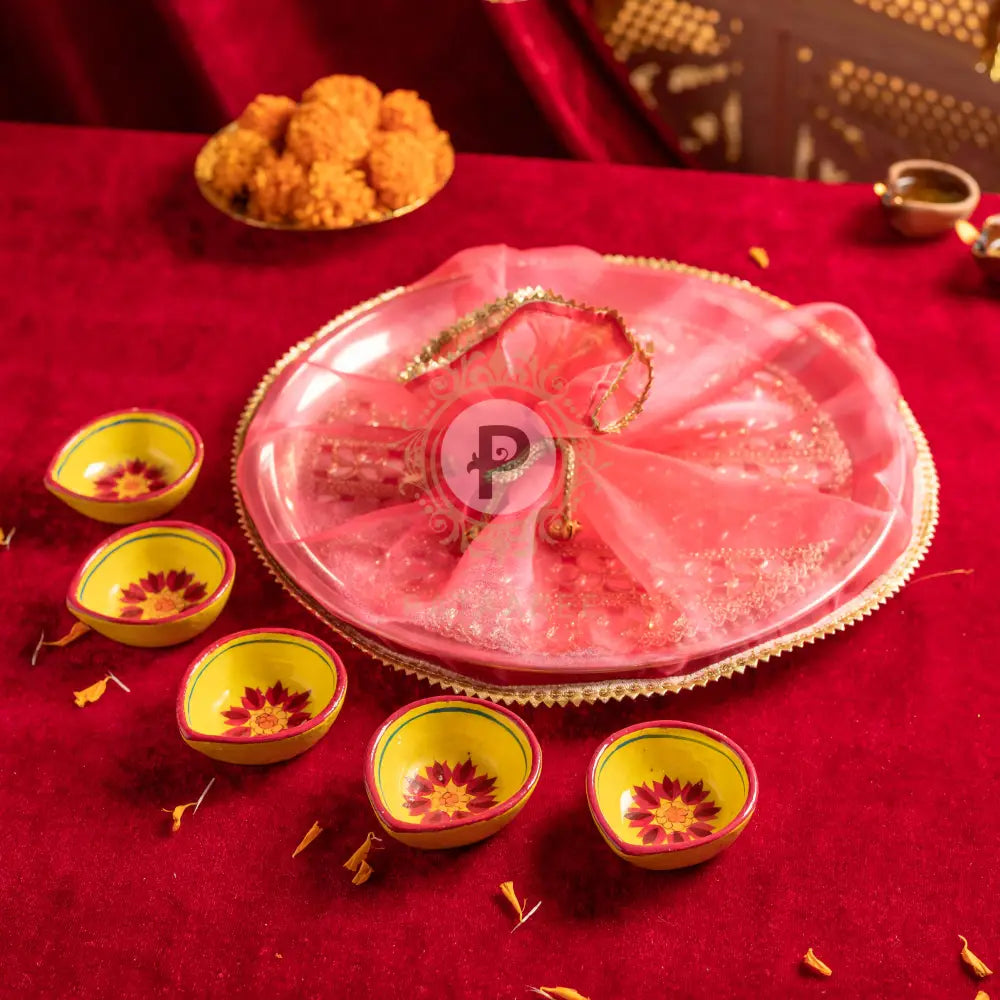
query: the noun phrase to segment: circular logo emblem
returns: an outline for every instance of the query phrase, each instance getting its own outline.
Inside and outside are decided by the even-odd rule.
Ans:
[[[442,437],[438,457],[440,478],[459,505],[465,509],[498,516],[517,513],[533,505],[550,490],[556,472],[558,458],[555,440],[547,424],[534,410],[515,400],[504,398],[491,398],[463,405],[452,417]]]

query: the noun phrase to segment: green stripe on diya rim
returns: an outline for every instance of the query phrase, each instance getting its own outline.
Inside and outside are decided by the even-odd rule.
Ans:
[[[174,424],[151,417],[134,416],[120,418],[95,428],[77,441],[68,451],[56,470],[56,476],[61,474],[66,464],[77,449],[93,436],[113,427],[129,423],[150,424],[170,430],[180,436],[187,446],[192,456],[195,454],[195,448],[189,434]]]
[[[217,548],[201,538],[189,534],[152,529],[139,535],[124,539],[103,555],[87,574],[80,586],[78,593],[78,599],[82,602],[86,588],[95,572],[103,565],[106,560],[125,547],[136,542],[145,541],[151,538],[176,538],[191,543],[199,545],[208,550],[215,558],[225,576],[225,563]]]
[[[644,733],[632,737],[615,746],[603,759],[597,773],[595,787],[600,780],[604,769],[612,757],[621,749],[630,744],[640,740],[653,739],[668,739],[693,743],[716,752],[732,765],[739,776],[744,795],[748,792],[746,776],[730,752],[713,743],[697,738],[670,733]]]
[[[520,750],[523,758],[525,779],[530,771],[529,760],[522,739],[516,731],[495,716],[482,710],[460,706],[446,707],[448,706],[429,709],[404,720],[385,738],[379,758],[377,771],[375,776],[379,794],[383,802],[387,801],[382,786],[381,774],[384,757],[389,745],[404,727],[412,722],[429,715],[444,713],[458,713],[479,716],[499,726],[512,737]]]
[[[208,667],[219,657],[233,649],[248,645],[259,644],[286,645],[305,650],[317,656],[328,668],[333,678],[333,693],[337,690],[337,676],[333,665],[327,657],[313,646],[305,642],[289,638],[275,636],[273,637],[264,637],[246,638],[223,647],[216,651],[201,667],[192,679],[188,688],[185,706],[185,713],[190,720],[191,701],[197,682]]]

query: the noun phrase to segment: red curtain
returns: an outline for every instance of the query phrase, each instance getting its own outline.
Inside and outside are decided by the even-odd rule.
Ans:
[[[361,73],[386,88],[411,87],[425,95],[460,150],[550,156],[570,154],[588,160],[659,164],[682,162],[674,138],[640,101],[595,29],[586,0],[364,0],[360,3],[329,0],[98,0],[0,0],[0,118],[201,132],[214,130],[232,118],[259,91],[296,95],[315,78],[331,72]]]
[[[260,91],[297,95],[315,78],[333,72],[359,73],[374,79],[383,89],[416,88],[431,102],[438,119],[460,150],[565,157],[566,150],[532,100],[477,0],[253,0],[0,0],[0,118],[201,132],[214,130],[233,117]]]
[[[533,96],[559,136],[573,155],[587,160],[653,164],[676,164],[686,162],[674,136],[660,118],[650,113],[631,86],[623,67],[616,62],[596,27],[586,0],[483,0],[491,20]]]

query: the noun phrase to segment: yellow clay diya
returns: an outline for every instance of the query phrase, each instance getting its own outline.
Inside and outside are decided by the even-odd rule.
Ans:
[[[980,199],[980,190],[976,181],[966,172],[952,165],[934,160],[915,159],[896,162],[889,169],[886,181],[876,184],[874,188],[886,212],[890,225],[905,236],[919,238],[941,235],[950,230],[957,221],[967,219],[975,209]]]
[[[67,608],[84,624],[111,639],[131,646],[156,647],[173,645],[195,637],[211,625],[223,609],[231,591],[236,566],[229,546],[213,532],[183,521],[162,521],[126,528],[110,536],[88,556],[72,580],[67,597]]]
[[[97,520],[117,524],[130,524],[162,517],[178,505],[189,493],[201,468],[204,451],[202,439],[194,427],[177,416],[159,410],[134,408],[109,413],[83,426],[67,440],[52,459],[44,479],[46,487],[73,509]]]
[[[181,736],[188,745],[210,757],[235,764],[263,765],[290,759],[311,748],[326,735],[342,708],[348,679],[341,659],[327,644],[301,631],[275,628],[246,630],[227,636],[205,649],[190,665],[181,682],[177,703],[177,720]]]
[[[473,843],[489,837],[508,824],[524,806],[536,786],[541,771],[541,749],[531,729],[512,712],[500,706],[474,698],[453,696],[432,698],[408,704],[390,716],[373,736],[366,754],[365,783],[368,797],[381,825],[394,838],[410,846],[425,849],[451,848]]]
[[[757,801],[757,781],[754,767],[745,751],[719,732],[694,724],[675,721],[656,721],[629,727],[611,735],[596,751],[587,774],[587,800],[597,828],[615,854],[640,868],[671,869],[691,866],[708,860],[730,846],[750,822]]]

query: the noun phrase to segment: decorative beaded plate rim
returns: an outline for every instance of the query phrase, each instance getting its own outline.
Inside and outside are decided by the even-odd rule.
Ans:
[[[231,482],[240,524],[252,548],[283,589],[345,640],[384,665],[456,693],[507,704],[559,706],[600,703],[689,690],[737,674],[777,656],[846,629],[871,614],[902,589],[922,561],[930,547],[939,519],[939,480],[927,439],[904,398],[898,398],[899,412],[915,446],[914,493],[916,517],[907,547],[889,569],[853,598],[816,621],[685,673],[664,677],[618,678],[557,683],[498,685],[452,671],[431,659],[390,648],[375,636],[335,616],[293,581],[267,548],[245,506],[238,486],[237,467],[249,425],[273,384],[285,368],[336,327],[407,291],[408,286],[397,286],[346,310],[290,349],[266,373],[244,407],[236,429],[232,453]],[[611,254],[603,256],[608,262],[670,271],[739,288],[787,310],[792,304],[740,278],[667,259]],[[820,329],[822,335],[843,350],[846,346],[832,330]]]
[[[379,217],[360,220],[348,225],[336,226],[312,226],[281,222],[269,222],[254,218],[233,208],[229,200],[223,197],[199,176],[199,160],[210,152],[214,143],[223,135],[238,127],[236,122],[231,122],[209,138],[200,149],[195,159],[194,174],[195,180],[201,194],[209,204],[232,219],[254,228],[283,231],[322,232],[354,229],[389,221],[411,213],[424,206],[446,186],[454,171],[454,166],[430,195],[415,200],[397,209],[388,209]]]

